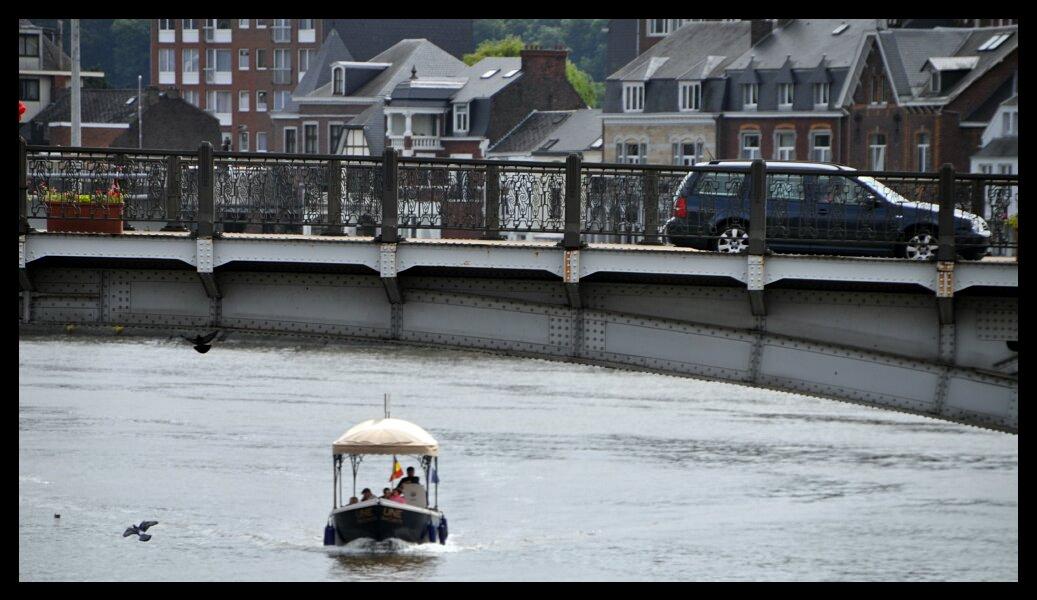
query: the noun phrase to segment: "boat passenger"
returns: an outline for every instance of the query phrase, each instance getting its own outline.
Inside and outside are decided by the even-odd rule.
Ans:
[[[414,467],[408,467],[406,471],[407,472],[407,476],[401,479],[397,487],[398,489],[402,488],[402,485],[406,483],[411,483],[420,484],[420,478],[414,474],[415,472]]]
[[[355,504],[359,502],[358,498],[356,496],[352,496],[349,501],[349,505],[351,505]]]
[[[383,493],[381,497],[380,495],[380,498],[385,499],[389,499],[392,494],[392,491],[387,487],[383,489]]]
[[[399,489],[395,489],[388,498],[388,500],[395,502],[406,504],[406,500],[405,497]]]
[[[367,501],[375,498],[375,497],[369,488],[364,488],[362,491],[361,501]]]

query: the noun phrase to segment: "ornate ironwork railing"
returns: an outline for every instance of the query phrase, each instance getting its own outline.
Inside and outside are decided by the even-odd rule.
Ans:
[[[746,161],[675,166],[565,162],[501,161],[445,158],[401,158],[389,148],[384,156],[313,155],[215,152],[206,147],[190,152],[20,146],[24,183],[23,218],[40,220],[59,210],[62,219],[97,219],[97,206],[119,205],[122,211],[109,211],[104,218],[194,228],[201,218],[212,224],[205,230],[362,235],[393,241],[401,237],[510,237],[536,235],[574,247],[582,242],[671,243],[722,252],[746,251],[753,239],[770,251],[891,254],[913,258],[932,258],[941,244],[967,259],[988,254],[1015,255],[1018,247],[1018,176],[955,173],[948,166],[936,173],[871,172],[812,165],[750,163]]]

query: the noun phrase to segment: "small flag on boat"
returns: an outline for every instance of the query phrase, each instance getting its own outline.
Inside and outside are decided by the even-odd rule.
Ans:
[[[437,471],[434,467],[431,471],[431,476],[430,478],[431,482],[437,484],[439,483],[439,479]]]
[[[403,477],[403,472],[402,467],[394,454],[393,461],[392,472],[389,481],[391,482],[396,479]]]

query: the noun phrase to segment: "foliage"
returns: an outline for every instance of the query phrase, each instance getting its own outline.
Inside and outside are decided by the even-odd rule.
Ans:
[[[84,78],[84,87],[134,88],[137,84],[137,76],[141,75],[146,86],[150,81],[150,21],[146,19],[80,19],[80,59],[83,70],[105,72],[103,82],[93,78]],[[71,19],[63,19],[62,44],[65,53],[71,56]],[[30,19],[34,24],[57,31],[58,19]]]
[[[608,24],[608,19],[477,19],[473,24],[475,43],[479,44],[487,40],[500,40],[513,36],[521,39],[528,43],[547,48],[561,45],[570,49],[570,60],[580,69],[588,73],[593,80],[602,81],[608,75],[605,71],[605,60],[607,48],[607,40],[604,29]]]
[[[1007,221],[1010,226],[1014,229],[1018,229],[1018,213],[1009,216]]]
[[[521,50],[525,47],[525,43],[520,37],[512,35],[498,40],[485,40],[480,43],[474,53],[464,55],[463,60],[468,65],[474,64],[486,57],[505,56],[515,57],[520,55]],[[589,107],[597,107],[604,92],[604,84],[595,82],[589,74],[582,70],[570,60],[566,61],[566,77],[575,90]]]

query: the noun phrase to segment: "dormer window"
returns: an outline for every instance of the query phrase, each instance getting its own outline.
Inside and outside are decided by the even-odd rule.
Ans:
[[[794,88],[792,83],[780,83],[778,86],[778,106],[779,110],[791,110],[792,108],[794,96]]]
[[[697,111],[701,110],[701,83],[697,81],[693,82],[681,82],[679,86],[679,109],[682,111]]]
[[[454,105],[454,134],[464,134],[468,132],[469,126],[469,107],[468,103],[459,103]]]
[[[813,84],[813,100],[815,108],[827,109],[830,101],[830,83],[826,82],[822,82]]]
[[[333,67],[333,95],[345,95],[344,88],[344,69],[341,67]]]
[[[934,70],[931,75],[930,84],[930,92],[934,94],[939,94],[941,90],[941,83],[940,72]]]
[[[743,96],[743,108],[747,111],[753,111],[757,110],[759,87],[757,83],[742,84]]]
[[[644,82],[636,83],[623,83],[623,106],[624,112],[643,112],[644,102]]]
[[[885,102],[884,95],[884,82],[882,77],[877,75],[877,76],[872,77],[870,89],[871,91],[870,104],[882,104]]]
[[[19,35],[19,56],[24,57],[39,58],[39,34],[27,34],[23,33]]]

